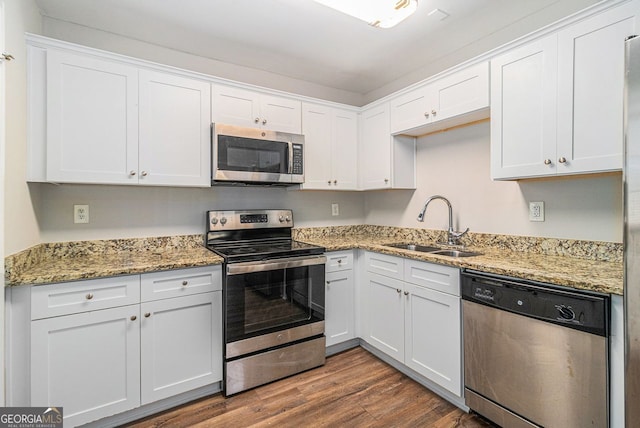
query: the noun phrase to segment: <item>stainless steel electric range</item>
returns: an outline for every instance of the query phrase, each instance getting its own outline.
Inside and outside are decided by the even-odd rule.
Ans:
[[[207,211],[206,247],[224,258],[223,271],[224,378],[222,391],[228,396],[324,364],[325,359],[324,312],[325,248],[292,240],[293,215],[291,210],[248,210],[244,211]]]

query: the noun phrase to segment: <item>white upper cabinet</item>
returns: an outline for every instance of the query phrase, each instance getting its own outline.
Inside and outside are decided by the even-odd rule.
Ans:
[[[135,67],[61,51],[51,50],[46,53],[46,181],[64,182],[130,184],[131,180],[129,172],[138,170],[138,71]]]
[[[34,49],[30,53],[33,62],[42,66],[30,68],[30,82],[41,82],[33,90],[40,89],[40,93],[30,94],[31,104],[46,103],[46,111],[42,112],[37,106],[30,105],[31,112],[42,122],[31,121],[29,157],[39,159],[39,164],[30,163],[30,179],[49,182],[183,186],[210,186],[210,84],[205,81],[144,69],[114,61],[66,51]]]
[[[302,131],[305,136],[305,182],[302,186],[303,189],[351,190],[357,190],[357,158],[358,136],[357,112],[345,110],[309,103],[303,103],[302,110]]]
[[[567,28],[558,34],[558,147],[556,157],[558,174],[622,170],[624,85],[625,65],[625,39],[634,33],[635,23],[634,10],[628,5],[604,13]]]
[[[390,117],[389,102],[366,109],[360,114],[359,158],[358,170],[360,190],[368,190],[398,188],[410,189],[415,188],[415,138],[404,136],[392,136],[390,132]]]
[[[491,170],[493,179],[543,175],[548,172],[549,167],[544,160],[555,159],[556,140],[557,41],[557,37],[553,35],[509,52],[491,61]]]
[[[553,175],[590,173],[622,169],[624,65],[624,39],[633,33],[635,26],[634,8],[635,2],[631,2],[579,22],[545,38],[508,52],[491,61],[491,159],[492,179],[512,179]]]
[[[362,190],[391,188],[391,137],[389,125],[389,103],[361,112],[360,133],[359,163],[360,187]]]
[[[489,62],[482,62],[418,88],[408,93],[391,100],[390,110],[391,114],[391,134],[419,135],[480,119],[488,116],[489,96]]]
[[[139,76],[139,116],[139,179],[141,184],[163,185],[206,186],[210,185],[210,107],[210,83],[154,71],[141,70]]]
[[[254,127],[290,133],[301,134],[301,102],[297,100],[273,96],[244,89],[220,85],[213,85],[213,122],[248,127]]]

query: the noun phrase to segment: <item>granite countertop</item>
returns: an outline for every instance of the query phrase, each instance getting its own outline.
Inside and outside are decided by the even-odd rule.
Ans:
[[[437,231],[364,225],[318,228],[294,229],[294,239],[325,247],[327,251],[360,249],[413,259],[544,282],[580,289],[623,295],[623,269],[621,244],[614,243],[536,238],[501,235],[468,234],[466,249],[483,253],[473,257],[457,258],[388,247],[383,244],[398,242],[421,244],[431,244],[440,240],[443,231]],[[202,266],[221,264],[223,260],[203,246],[203,237],[199,235],[42,244],[5,259],[5,286],[35,285]]]
[[[447,265],[548,283],[580,289],[619,295],[623,295],[623,265],[621,260],[598,260],[560,255],[553,255],[497,248],[467,246],[466,249],[483,253],[479,256],[458,258],[387,247],[384,243],[405,242],[429,244],[437,241],[402,241],[395,237],[391,239],[385,237],[365,235],[322,236],[302,238],[303,241],[325,247],[329,251],[360,249],[391,255]]]
[[[123,275],[136,274],[175,269],[221,264],[223,259],[204,247],[200,235],[186,239],[156,238],[150,244],[149,239],[137,240],[87,241],[80,243],[67,243],[45,244],[22,254],[19,260],[10,260],[5,273],[5,286],[28,285],[35,285]]]

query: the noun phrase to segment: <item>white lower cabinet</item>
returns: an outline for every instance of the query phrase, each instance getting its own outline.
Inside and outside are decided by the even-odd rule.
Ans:
[[[202,294],[142,303],[141,308],[142,317],[141,322],[141,404],[146,404],[219,381],[222,377],[221,320],[221,292],[210,292]]]
[[[215,266],[31,287],[30,352],[21,358],[30,358],[30,402],[17,405],[64,407],[64,426],[75,426],[117,414],[150,403],[220,381],[222,377],[222,325],[221,266]],[[181,287],[173,291],[171,285],[177,283]],[[113,307],[104,307],[110,299]]]
[[[354,290],[353,257],[352,250],[327,253],[325,297],[325,324],[326,346],[334,345],[355,338]]]
[[[369,344],[404,364],[426,378],[458,396],[462,397],[462,372],[461,323],[459,269],[430,263],[373,253],[365,253],[365,292],[366,306],[365,339]]]
[[[140,349],[139,304],[32,321],[31,331],[31,406],[63,406],[65,426],[74,426],[132,409],[140,405]]]

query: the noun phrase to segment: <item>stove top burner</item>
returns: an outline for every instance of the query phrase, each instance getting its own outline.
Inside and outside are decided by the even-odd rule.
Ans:
[[[246,241],[235,243],[226,242],[217,244],[213,243],[208,244],[208,248],[223,257],[226,262],[233,262],[295,256],[321,254],[324,252],[324,248],[298,241],[292,240],[279,240],[254,242]]]

